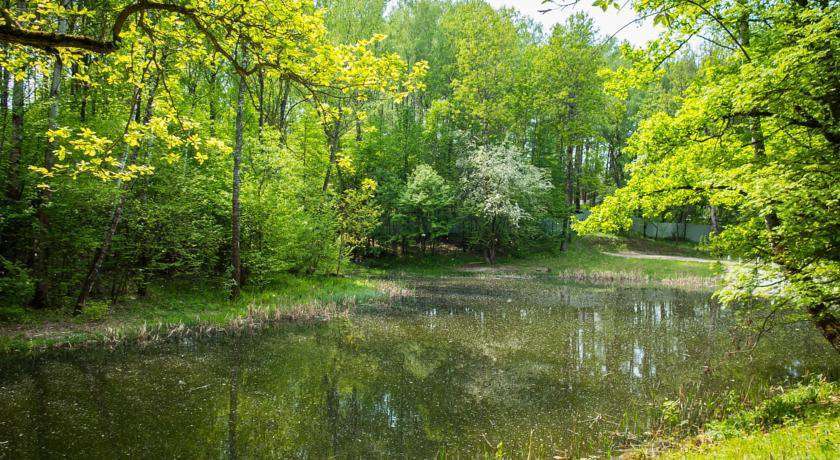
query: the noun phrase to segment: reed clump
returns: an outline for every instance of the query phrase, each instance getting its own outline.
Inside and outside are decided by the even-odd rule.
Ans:
[[[562,280],[587,283],[606,284],[617,283],[631,285],[656,285],[684,289],[708,289],[715,288],[719,282],[719,277],[707,277],[691,275],[681,275],[660,279],[639,271],[599,271],[577,270],[566,270],[558,273],[557,277]]]

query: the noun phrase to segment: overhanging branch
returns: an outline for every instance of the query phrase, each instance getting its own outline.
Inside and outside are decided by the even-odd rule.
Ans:
[[[53,32],[47,32],[20,27],[6,8],[0,9],[0,16],[5,24],[0,25],[0,42],[5,43],[32,47],[48,51],[61,48],[81,50],[102,54],[106,54],[116,51],[119,47],[121,33],[127,21],[131,16],[142,12],[155,10],[171,12],[188,17],[206,35],[208,31],[199,25],[194,9],[179,5],[141,0],[125,7],[117,13],[112,30],[110,40],[106,40],[85,36]]]

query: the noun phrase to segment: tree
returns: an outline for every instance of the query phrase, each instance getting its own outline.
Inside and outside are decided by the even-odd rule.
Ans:
[[[651,69],[686,42],[689,36],[708,36],[715,40],[720,58],[705,61],[701,78],[686,91],[681,108],[673,115],[660,111],[644,121],[627,146],[636,157],[631,167],[632,178],[577,228],[584,232],[619,230],[628,226],[631,214],[652,215],[669,207],[705,203],[732,211],[739,217],[711,239],[715,249],[750,260],[756,269],[734,278],[723,297],[729,301],[742,300],[781,282],[767,308],[772,316],[776,311],[793,309],[805,313],[836,350],[840,349],[840,215],[836,211],[836,197],[840,195],[840,155],[840,108],[837,46],[840,41],[840,11],[825,2],[764,3],[741,1],[736,3],[663,0],[636,5],[642,13],[666,14],[672,37],[654,44],[644,65]]]
[[[338,227],[338,242],[335,274],[339,275],[344,256],[352,253],[357,246],[363,243],[379,221],[380,211],[373,200],[376,189],[376,182],[370,179],[364,179],[358,188],[350,188],[345,190],[338,200],[337,205]]]
[[[520,71],[524,70],[522,64],[523,42],[512,18],[503,11],[497,11],[484,2],[470,1],[458,5],[449,12],[441,25],[456,49],[451,100],[459,120],[461,129],[470,131],[485,142],[503,140],[510,129],[519,123],[515,109],[517,103]]]
[[[233,277],[233,282],[231,294],[232,298],[239,298],[242,282],[242,268],[240,252],[240,192],[241,184],[240,171],[244,137],[244,103],[246,88],[245,76],[239,75],[236,93],[236,109],[234,133],[234,139],[232,181],[231,232],[231,262]]]
[[[37,309],[48,305],[50,285],[49,281],[48,252],[49,248],[46,242],[50,228],[49,217],[45,209],[51,196],[51,192],[48,187],[40,189],[36,213],[39,224],[38,232],[33,242],[33,255],[35,272],[38,279],[31,305]],[[58,119],[60,110],[60,92],[64,69],[63,60],[59,57],[54,61],[50,77],[48,96],[49,100],[49,112],[47,124],[49,130],[57,130]],[[44,168],[47,173],[51,172],[55,163],[53,142],[47,142],[44,147]],[[58,25],[58,33],[66,33],[68,26],[66,19],[61,18]]]
[[[37,214],[40,224],[32,236],[18,231],[12,237],[15,247],[30,247],[36,263],[37,295],[33,305],[44,303],[51,272],[47,253],[49,212],[45,202],[54,186],[91,177],[101,181],[100,196],[116,195],[105,219],[98,223],[106,229],[96,243],[85,244],[94,250],[81,277],[75,311],[81,311],[99,279],[133,199],[149,200],[148,177],[164,162],[167,168],[178,162],[204,163],[213,155],[235,152],[231,223],[232,262],[237,289],[242,283],[241,263],[238,259],[240,209],[238,203],[244,131],[245,98],[258,94],[259,128],[263,127],[267,110],[263,89],[266,82],[283,82],[279,113],[272,118],[288,122],[291,84],[299,103],[312,103],[329,120],[333,120],[335,101],[362,100],[373,92],[400,99],[419,87],[425,67],[421,62],[410,69],[398,55],[378,53],[375,49],[383,37],[332,43],[322,15],[305,1],[274,1],[255,4],[235,0],[182,2],[118,1],[102,3],[95,14],[81,6],[56,0],[37,4],[27,11],[25,1],[0,10],[0,43],[0,66],[14,74],[12,147],[6,175],[7,194],[17,203],[31,192],[24,188],[22,173],[32,174],[38,187]],[[52,109],[46,120],[47,131],[36,135],[48,138],[43,164],[33,163],[21,147],[25,131],[35,129],[23,124],[26,88],[37,98],[37,85],[44,80],[49,82],[48,100]],[[231,86],[238,88],[238,102],[233,124],[233,149],[214,136],[221,121],[217,103]],[[58,110],[62,98],[75,100],[82,93],[78,121],[61,116]],[[139,251],[142,271],[151,263],[148,247]],[[200,92],[208,96],[209,118],[197,107],[202,103]],[[61,79],[71,79],[70,95],[60,94]],[[232,82],[218,71],[219,67],[233,68]],[[52,67],[52,78],[44,77],[41,69]],[[210,74],[206,88],[198,77]],[[103,29],[109,30],[108,38],[100,38]],[[97,101],[101,102],[98,114],[93,110]],[[26,214],[15,213],[24,222]],[[255,85],[260,91],[247,90]]]
[[[583,161],[584,150],[594,142],[605,105],[604,100],[602,75],[598,72],[604,64],[603,51],[597,43],[592,20],[583,15],[572,15],[565,24],[555,26],[547,44],[537,51],[534,77],[535,103],[539,107],[540,123],[547,125],[542,129],[549,133],[553,142],[553,149],[541,156],[543,162],[550,165],[554,182],[563,181],[565,207],[562,211],[564,236],[563,245],[567,244],[571,236],[569,229],[571,213],[580,211],[580,166]]]
[[[434,169],[427,165],[421,164],[416,167],[399,199],[399,209],[414,225],[413,236],[421,242],[421,248],[425,252],[427,242],[448,234],[450,221],[444,214],[445,210],[451,205],[454,197],[451,187]]]
[[[32,305],[58,306],[74,298],[79,312],[92,297],[150,296],[161,282],[177,278],[235,281],[232,287],[267,284],[288,273],[340,272],[344,261],[416,245],[425,250],[442,242],[511,251],[533,241],[547,216],[562,216],[577,202],[601,193],[604,170],[597,125],[601,109],[593,102],[603,81],[596,68],[603,62],[595,30],[579,17],[545,37],[536,23],[511,9],[494,9],[483,1],[404,0],[391,7],[385,0],[270,1],[254,3],[241,0],[51,0],[39,2],[7,2],[0,15],[0,79],[7,82],[0,94],[3,199],[0,206],[4,286],[19,286]],[[454,199],[462,179],[482,175],[473,168],[462,168],[476,148],[469,139],[487,147],[506,141],[518,151],[523,168],[530,164],[548,169],[557,191],[551,199],[524,195],[512,199],[530,218],[498,218],[494,238],[487,237],[486,221],[463,201]],[[565,116],[571,103],[580,109],[573,119]],[[575,140],[562,139],[579,127]],[[566,90],[578,88],[575,102]],[[549,56],[553,65],[540,65]]]
[[[552,187],[546,171],[531,165],[527,156],[518,148],[509,145],[477,146],[458,164],[462,171],[461,182],[461,196],[464,212],[476,220],[479,228],[476,234],[477,241],[483,248],[487,262],[492,264],[496,261],[498,250],[506,243],[505,239],[511,230],[515,230],[525,221],[532,218],[535,211],[541,209],[541,199]]]

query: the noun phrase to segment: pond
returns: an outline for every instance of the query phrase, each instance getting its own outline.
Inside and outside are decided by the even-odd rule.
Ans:
[[[168,458],[475,457],[503,452],[508,457],[541,457],[615,454],[620,447],[668,426],[696,422],[736,401],[736,395],[758,400],[772,385],[794,381],[818,372],[833,380],[840,377],[840,361],[808,324],[792,325],[768,335],[751,353],[726,353],[738,347],[731,311],[722,309],[707,292],[659,288],[571,284],[551,279],[447,277],[403,280],[411,293],[391,308],[371,308],[349,318],[316,325],[297,325],[215,340],[182,340],[143,347],[48,352],[37,356],[5,357],[0,364],[0,458],[59,457],[81,458],[124,457]],[[662,412],[667,400],[678,402]]]

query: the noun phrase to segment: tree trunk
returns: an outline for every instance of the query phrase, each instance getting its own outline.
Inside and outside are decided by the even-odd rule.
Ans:
[[[565,250],[571,241],[571,231],[570,226],[572,206],[574,202],[574,145],[569,145],[566,149],[566,171],[565,184],[566,200],[568,212],[564,220],[563,229],[563,241],[561,249]]]
[[[258,126],[261,132],[264,125],[265,116],[264,113],[265,91],[265,75],[264,70],[260,69],[258,73],[258,115]]]
[[[719,227],[717,213],[717,207],[711,204],[709,208],[710,210],[711,232],[713,235],[717,235],[719,232]]]
[[[830,312],[831,309],[827,303],[818,303],[807,308],[816,326],[837,352],[840,352],[840,320]]]
[[[152,258],[149,251],[147,238],[141,238],[138,244],[140,246],[137,267],[139,275],[137,290],[137,296],[140,298],[148,298],[149,271],[148,268]],[[154,94],[155,94],[159,81],[157,77],[153,77],[150,91],[144,116],[143,123],[147,124],[150,122],[153,111]],[[142,206],[145,210],[148,203],[148,198],[147,189],[149,185],[148,177],[142,183],[139,196]],[[145,157],[146,162],[149,158],[149,152],[147,151]]]
[[[496,261],[497,249],[499,239],[498,236],[498,228],[497,223],[495,218],[493,218],[490,223],[490,237],[487,245],[485,251],[485,258],[488,264],[494,265]]]
[[[82,83],[80,88],[81,100],[79,108],[79,112],[80,122],[85,123],[87,119],[87,113],[88,101],[90,90],[90,84],[86,82]],[[83,60],[87,69],[92,64],[92,59],[90,55],[85,55]]]
[[[49,236],[50,228],[49,217],[45,208],[51,197],[52,191],[48,188],[39,190],[39,196],[36,213],[39,225],[33,244],[33,254],[35,274],[37,281],[34,296],[30,305],[35,308],[44,308],[48,303],[50,285],[49,278],[48,255],[49,250],[47,240]],[[52,71],[49,92],[50,106],[48,118],[48,129],[53,130],[57,129],[60,106],[60,88],[63,70],[63,63],[60,56],[56,56]],[[54,165],[54,158],[53,151],[56,147],[47,139],[44,149],[44,166],[47,171],[51,171]],[[60,19],[58,27],[58,33],[67,33],[67,19]]]
[[[333,124],[331,129],[326,129],[325,131],[329,140],[329,160],[322,189],[324,193],[327,191],[330,181],[332,168],[336,161],[337,153],[340,148],[340,135],[341,123],[340,119],[336,119]],[[341,109],[339,105],[339,113]]]
[[[98,277],[101,266],[107,256],[112,241],[122,216],[125,202],[125,192],[123,189],[122,184],[118,182],[118,189],[119,197],[117,203],[112,212],[110,223],[100,246],[96,251],[90,267],[81,287],[80,293],[74,308],[74,315],[80,314],[84,308],[93,288],[95,282]],[[127,163],[128,159],[128,147],[123,157],[123,164]]]
[[[87,274],[82,284],[74,309],[74,315],[80,314],[84,308],[99,274],[102,264],[107,256],[114,236],[121,220],[125,205],[127,188],[121,179],[117,179],[118,200],[112,212],[109,226],[104,236],[101,244],[96,250]],[[140,147],[130,148],[126,147],[120,166],[120,172],[124,171],[128,165],[136,160]],[[140,112],[141,96],[141,89],[136,89],[130,115],[137,123],[141,122]],[[146,107],[146,114],[141,121],[147,124],[151,118],[152,102],[150,99]],[[148,96],[151,100],[154,96],[154,85]]]
[[[216,127],[218,115],[218,111],[215,97],[209,97],[208,103],[209,107],[208,108],[209,112],[208,117],[209,117],[210,127],[209,127],[211,136],[216,136]],[[217,75],[217,71],[214,70],[210,75],[208,79],[208,83],[211,91],[215,91],[216,87]]]
[[[581,208],[581,196],[582,192],[581,185],[581,177],[583,157],[583,151],[585,144],[582,146],[578,146],[575,156],[574,163],[574,171],[575,175],[574,180],[574,196],[575,212],[580,214]]]
[[[7,199],[13,202],[20,200],[22,193],[22,188],[20,180],[20,164],[22,152],[24,121],[24,97],[25,79],[19,80],[15,78],[13,82],[12,97],[12,121],[11,144],[8,156],[6,194]]]
[[[571,145],[566,148],[566,167],[565,188],[567,205],[570,210],[574,202],[574,162],[575,150],[574,146]]]
[[[291,86],[291,82],[288,80],[283,81],[283,93],[280,105],[279,111],[278,120],[277,124],[283,138],[285,138],[286,134],[286,125],[288,105],[289,98]]]
[[[496,250],[492,243],[490,243],[486,249],[485,252],[485,259],[488,264],[493,265],[495,264],[496,260]]]
[[[240,188],[240,170],[243,145],[244,115],[244,98],[246,87],[245,77],[240,75],[237,92],[236,118],[235,125],[235,147],[233,153],[233,182],[231,223],[232,227],[232,251],[233,285],[231,295],[234,299],[239,297],[241,290],[242,273],[240,251],[240,204],[239,200]]]
[[[623,134],[621,133],[616,133],[613,135],[613,139],[609,144],[609,161],[610,161],[612,177],[616,186],[620,188],[624,185],[624,172],[621,163],[621,149]]]
[[[22,193],[22,188],[20,176],[20,164],[22,152],[24,120],[24,114],[25,90],[26,78],[20,80],[12,76],[13,81],[12,98],[12,120],[11,145],[8,159],[6,183],[6,197],[13,202],[20,200]],[[17,0],[17,9],[22,12],[26,9],[26,0]]]
[[[5,146],[7,122],[8,113],[9,91],[8,87],[11,76],[9,72],[4,68],[0,68],[0,85],[3,85],[0,89],[0,118],[2,118],[2,127],[0,127],[0,152],[5,151]]]
[[[341,266],[343,253],[343,238],[340,234],[338,239],[337,258],[335,275],[338,276],[340,275]]]

